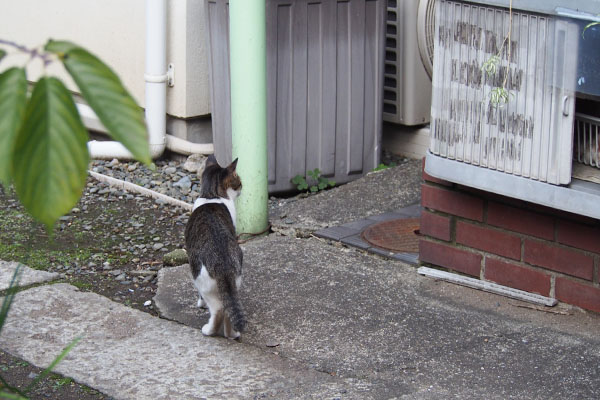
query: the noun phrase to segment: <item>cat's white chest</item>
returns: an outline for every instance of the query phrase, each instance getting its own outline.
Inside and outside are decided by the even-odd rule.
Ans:
[[[236,212],[234,200],[237,196],[237,192],[231,189],[227,189],[228,198],[216,198],[214,199],[198,198],[194,203],[192,211],[201,206],[205,204],[222,204],[226,206],[229,212],[233,222],[234,227],[236,227]]]

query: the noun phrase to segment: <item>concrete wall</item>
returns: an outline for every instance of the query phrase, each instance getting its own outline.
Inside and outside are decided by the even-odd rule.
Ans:
[[[30,47],[42,46],[49,38],[69,40],[82,45],[98,56],[114,69],[140,105],[144,106],[145,5],[145,0],[54,0],[50,1],[30,0],[4,1],[0,15],[0,38],[17,42]],[[168,49],[167,62],[175,64],[175,86],[167,90],[167,112],[172,116],[186,118],[210,114],[210,103],[207,42],[205,32],[204,2],[200,0],[168,0]],[[28,78],[35,81],[42,71],[41,63],[35,62],[28,65]],[[24,65],[28,56],[11,56],[2,63],[2,70],[8,64]],[[57,63],[48,69],[47,74],[66,76]],[[70,88],[75,89],[74,85],[69,81]]]

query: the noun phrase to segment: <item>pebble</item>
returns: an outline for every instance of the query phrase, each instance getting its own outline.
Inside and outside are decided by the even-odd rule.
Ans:
[[[177,170],[175,167],[168,167],[164,169],[164,173],[168,174],[169,175],[175,174]]]
[[[159,242],[160,243],[155,243],[152,247],[153,250],[156,251],[157,251],[163,248],[164,246],[164,244]]]
[[[192,185],[192,184],[191,180],[189,176],[184,176],[184,177],[180,179],[175,183],[172,185],[175,187],[179,187],[183,189],[190,189]]]

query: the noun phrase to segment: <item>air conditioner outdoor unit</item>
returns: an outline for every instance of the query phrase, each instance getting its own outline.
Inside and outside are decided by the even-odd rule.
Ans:
[[[434,15],[434,0],[388,0],[387,7],[385,70],[383,117],[384,121],[405,125],[418,125],[428,123],[430,119],[431,93],[431,81],[433,49]]]
[[[555,0],[468,0],[438,0],[436,4],[431,119],[431,141],[426,163],[426,172],[436,177],[472,187],[600,219],[600,185],[574,178],[572,174],[573,162],[599,167],[599,135],[600,119],[576,114],[590,107],[597,113],[600,108],[600,85],[597,50],[600,43],[600,34],[583,36],[584,27],[592,21],[599,21],[600,2],[592,0],[574,0],[570,2]]]
[[[432,107],[431,142],[430,150],[433,154],[478,166],[555,184],[567,184],[571,179],[572,138],[575,98],[575,78],[579,29],[571,20],[517,10],[463,2],[440,0],[438,4],[434,59],[434,99]],[[507,97],[493,97],[503,91]]]

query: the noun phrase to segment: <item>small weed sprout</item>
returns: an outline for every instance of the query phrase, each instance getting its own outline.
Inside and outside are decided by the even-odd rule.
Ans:
[[[291,181],[296,187],[299,191],[308,191],[314,193],[325,189],[328,187],[332,187],[336,185],[335,181],[334,181],[322,176],[320,169],[316,168],[308,171],[306,177],[299,174],[294,177]]]
[[[373,168],[373,172],[379,171],[394,167],[397,165],[395,162],[391,162],[388,164],[380,163],[374,170]]]

